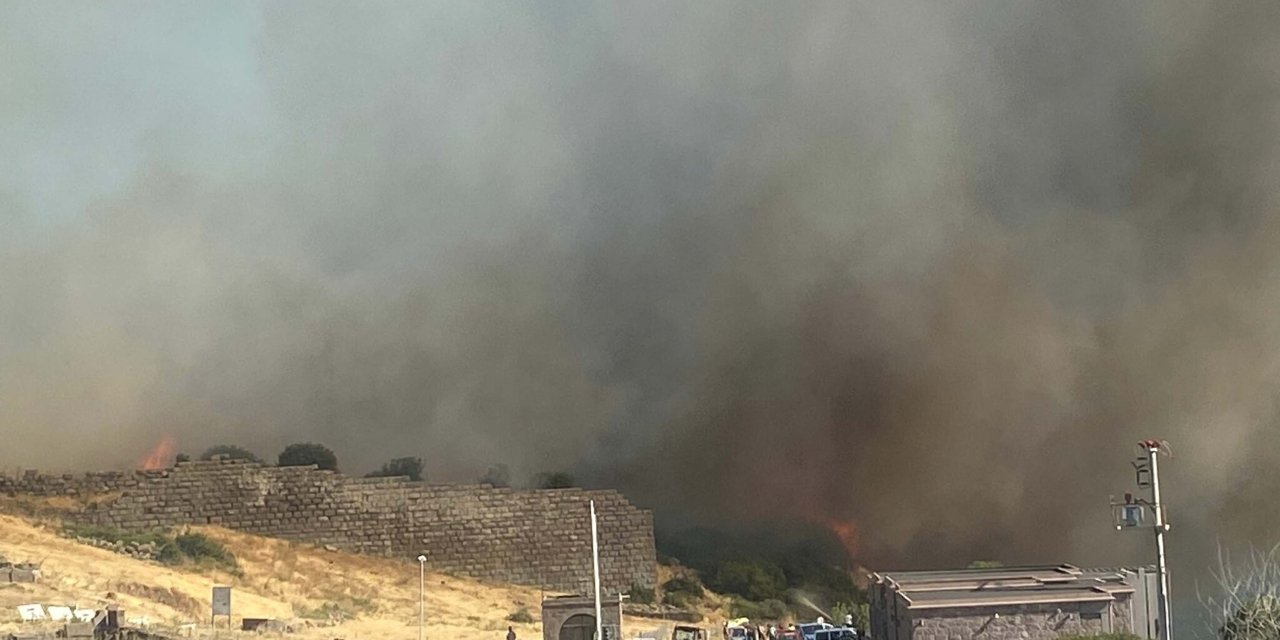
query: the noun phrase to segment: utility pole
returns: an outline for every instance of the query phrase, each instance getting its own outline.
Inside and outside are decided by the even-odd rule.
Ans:
[[[604,640],[603,629],[599,559],[597,519],[594,500],[590,500],[590,509],[593,561],[594,591],[596,622],[596,640]]]
[[[1154,525],[1157,549],[1157,571],[1159,607],[1158,613],[1161,621],[1160,636],[1161,640],[1169,640],[1171,636],[1171,614],[1169,590],[1169,583],[1164,536],[1169,527],[1165,520],[1163,504],[1161,498],[1158,469],[1158,457],[1162,447],[1158,442],[1150,440],[1142,443],[1147,450],[1151,475],[1152,498],[1155,521]]]
[[[419,555],[417,559],[420,565],[420,595],[419,610],[418,633],[418,640],[423,640],[425,616],[425,563],[427,559],[425,555]]]
[[[1143,528],[1146,510],[1151,511],[1156,542],[1157,560],[1157,635],[1159,640],[1171,640],[1171,614],[1169,581],[1165,542],[1165,534],[1169,529],[1159,484],[1158,459],[1160,452],[1169,450],[1167,444],[1156,440],[1145,440],[1138,444],[1144,454],[1133,463],[1139,488],[1151,488],[1151,500],[1135,497],[1127,492],[1124,503],[1119,503],[1112,499],[1112,506],[1117,530],[1128,528]]]

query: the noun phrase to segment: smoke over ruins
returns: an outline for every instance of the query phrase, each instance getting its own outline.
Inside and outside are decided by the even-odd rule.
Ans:
[[[168,434],[188,453],[229,441],[271,455],[290,441],[322,440],[356,473],[407,452],[424,457],[433,480],[473,480],[491,463],[508,463],[516,477],[567,468],[589,483],[615,486],[669,518],[729,522],[798,516],[853,523],[864,563],[955,564],[971,560],[1124,562],[1146,543],[1110,532],[1106,498],[1131,486],[1127,463],[1139,438],[1168,438],[1177,457],[1165,469],[1183,566],[1203,565],[1212,540],[1274,542],[1275,510],[1258,507],[1276,485],[1277,383],[1280,379],[1280,146],[1280,5],[1256,3],[1206,9],[1195,3],[751,4],[703,2],[559,7],[292,4],[156,7],[141,22],[103,7],[8,4],[0,9],[6,89],[0,107],[0,423],[6,467],[130,466]]]

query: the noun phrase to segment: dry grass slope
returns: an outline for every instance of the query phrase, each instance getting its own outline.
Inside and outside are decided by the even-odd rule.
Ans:
[[[238,558],[239,576],[212,569],[166,567],[154,562],[138,560],[61,537],[60,523],[0,514],[0,553],[13,561],[33,561],[42,563],[43,580],[35,584],[0,584],[0,634],[20,628],[16,605],[33,603],[101,608],[112,598],[125,609],[127,618],[147,617],[154,626],[172,629],[195,622],[197,638],[208,635],[210,589],[215,585],[232,585],[235,629],[243,616],[295,620],[299,639],[324,638],[396,640],[417,639],[419,576],[417,563],[328,551],[321,548],[210,527],[192,528],[225,544]],[[513,624],[521,640],[540,640],[540,589],[492,584],[428,572],[426,583],[426,637],[433,640],[504,640],[510,614],[524,607],[535,617],[533,623]],[[624,636],[667,637],[669,627],[657,621],[627,618]]]
[[[238,557],[242,575],[236,576],[214,570],[171,568],[84,545],[60,536],[56,523],[37,523],[16,517],[0,515],[0,553],[15,561],[30,560],[42,563],[43,580],[36,584],[7,584],[0,587],[0,632],[19,626],[15,607],[22,603],[63,604],[98,608],[114,597],[130,618],[147,617],[153,625],[172,627],[191,622],[207,627],[211,586],[222,584],[232,586],[236,623],[243,616],[297,619],[303,627],[300,637],[385,638],[417,638],[418,575],[416,563],[348,554],[213,528],[197,529],[225,544]],[[431,573],[427,577],[427,635],[433,638],[504,638],[507,615],[523,606],[536,614],[541,593],[536,589],[488,584]],[[520,637],[532,640],[542,634],[537,620],[533,624],[515,625]]]

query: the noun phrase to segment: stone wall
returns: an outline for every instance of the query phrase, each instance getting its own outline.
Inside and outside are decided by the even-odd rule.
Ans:
[[[19,495],[41,497],[66,497],[89,496],[121,491],[165,475],[167,470],[121,472],[117,471],[54,475],[43,474],[35,470],[26,470],[11,474],[0,474],[0,495],[14,497]]]
[[[409,558],[425,553],[432,568],[459,575],[531,585],[573,593],[590,593],[592,582],[589,500],[595,500],[599,516],[602,586],[614,594],[636,584],[652,587],[657,579],[652,513],[635,507],[615,490],[517,490],[479,485],[425,485],[398,478],[358,479],[309,467],[274,467],[239,461],[218,460],[180,463],[175,468],[158,471],[52,476],[27,472],[15,477],[0,476],[0,493],[45,496],[120,495],[95,502],[70,518],[132,531],[181,525],[216,525],[263,535],[332,546],[355,552]]]
[[[910,627],[910,634],[903,636],[916,640],[950,640],[979,638],[993,640],[1050,640],[1063,636],[1091,635],[1115,632],[1131,632],[1127,596],[1114,603],[1096,602],[1072,602],[973,607],[953,607],[926,609],[912,609],[906,622]]]

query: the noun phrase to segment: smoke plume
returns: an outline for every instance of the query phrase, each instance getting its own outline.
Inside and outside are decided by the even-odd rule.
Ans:
[[[589,483],[618,486],[663,518],[724,524],[796,518],[856,523],[860,560],[872,566],[948,566],[973,560],[1127,562],[1146,557],[1147,541],[1111,532],[1106,496],[1132,489],[1129,461],[1140,438],[1167,438],[1176,455],[1164,466],[1181,575],[1208,563],[1213,540],[1274,542],[1280,333],[1280,146],[1280,6],[1260,2],[1208,8],[1196,3],[640,3],[595,5],[289,3],[150,6],[141,18],[102,7],[10,4],[0,8],[1,71],[10,82],[0,101],[0,411],[6,467],[128,467],[167,434],[191,454],[213,443],[238,443],[269,457],[290,441],[321,440],[357,473],[396,455],[422,455],[432,480],[474,480],[492,463],[507,463],[516,477],[567,468]]]

